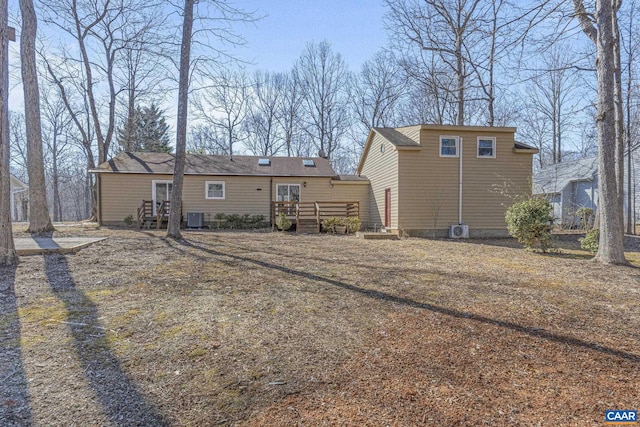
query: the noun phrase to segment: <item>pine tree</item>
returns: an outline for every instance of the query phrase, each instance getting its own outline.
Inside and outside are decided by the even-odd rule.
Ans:
[[[149,107],[137,107],[133,116],[133,122],[126,120],[122,127],[118,131],[117,139],[123,151],[134,152],[163,152],[170,153],[172,150],[168,133],[169,125],[167,125],[162,111],[154,103]]]

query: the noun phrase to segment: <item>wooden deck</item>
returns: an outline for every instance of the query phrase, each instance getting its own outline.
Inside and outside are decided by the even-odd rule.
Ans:
[[[156,214],[153,213],[153,200],[143,200],[137,210],[137,223],[139,228],[145,228],[149,229],[153,227],[158,228],[156,229],[166,228],[168,224],[170,205],[170,201],[164,201],[159,204],[156,209]]]
[[[299,233],[320,233],[322,220],[331,217],[360,217],[359,201],[316,201],[314,202],[272,202],[271,213],[271,223],[275,224],[276,218],[282,213],[296,224],[296,231]]]

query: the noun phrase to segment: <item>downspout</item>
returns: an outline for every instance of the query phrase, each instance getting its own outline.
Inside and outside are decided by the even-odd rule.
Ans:
[[[273,227],[275,218],[274,217],[273,202],[272,198],[273,190],[273,177],[270,177],[269,196],[269,208],[270,226]]]
[[[101,176],[98,172],[98,174],[94,174],[96,175],[97,183],[97,206],[98,204],[97,214],[98,218],[97,219],[98,225],[102,226],[102,203],[101,180]]]
[[[463,138],[459,136],[459,193],[458,216],[458,224],[461,225],[463,224],[462,219],[462,214],[463,192]]]

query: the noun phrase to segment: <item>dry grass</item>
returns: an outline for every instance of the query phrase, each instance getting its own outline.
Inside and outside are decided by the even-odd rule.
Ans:
[[[542,255],[526,252],[509,240],[456,242],[435,240],[365,241],[350,237],[306,236],[278,233],[186,233],[184,243],[163,239],[163,232],[96,229],[86,226],[58,230],[58,235],[109,235],[109,239],[69,256],[23,257],[17,269],[0,271],[0,417],[5,425],[162,425],[421,425],[601,425],[605,408],[639,408],[640,380],[640,243],[630,239],[628,257],[637,267],[611,267],[592,264],[571,235],[560,241],[561,254]]]

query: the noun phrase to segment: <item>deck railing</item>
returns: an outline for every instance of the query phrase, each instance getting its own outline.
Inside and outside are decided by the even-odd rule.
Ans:
[[[271,217],[271,223],[275,224],[276,218],[282,213],[288,218],[294,220],[298,223],[302,220],[307,220],[314,219],[319,229],[321,223],[323,219],[331,217],[359,217],[359,201],[338,201],[290,202],[279,201],[272,202]]]
[[[163,224],[168,222],[170,206],[170,200],[165,200],[158,203],[156,207],[156,215],[153,214],[153,200],[143,200],[137,210],[137,222],[139,229],[145,226],[150,227],[154,220],[156,224],[156,228],[160,229],[163,225]]]

